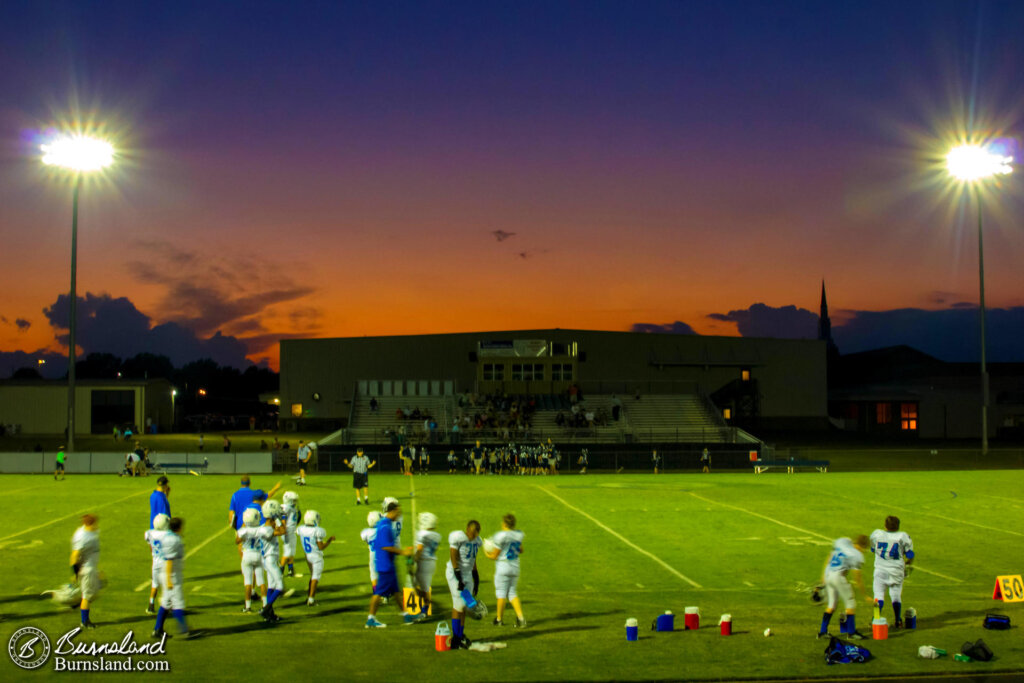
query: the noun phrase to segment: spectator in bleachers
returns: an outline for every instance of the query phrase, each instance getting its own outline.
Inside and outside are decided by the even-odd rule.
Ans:
[[[371,413],[377,413],[379,405],[375,397],[371,397],[369,404],[369,406]]]
[[[616,396],[618,395],[613,394],[611,399],[612,411],[612,417],[613,421],[617,422],[620,420],[620,416],[622,408],[622,404],[621,400]]]
[[[578,386],[574,382],[570,387],[568,391],[569,395],[570,403],[576,404],[579,399],[579,390]]]

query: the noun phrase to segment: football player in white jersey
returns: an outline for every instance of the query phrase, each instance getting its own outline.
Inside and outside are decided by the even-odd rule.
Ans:
[[[170,519],[167,514],[159,513],[153,519],[153,528],[145,531],[145,539],[151,550],[152,559],[151,588],[148,607],[145,614],[156,614],[155,600],[160,584],[159,576],[166,566],[161,551],[163,539],[169,528]]]
[[[183,543],[180,537],[183,527],[183,520],[176,517],[169,520],[169,530],[163,538],[161,552],[164,559],[164,566],[159,578],[162,589],[161,602],[152,636],[155,639],[166,637],[162,627],[169,612],[179,624],[181,635],[187,639],[198,633],[194,631],[190,631],[186,623],[184,613],[183,565],[185,555]]]
[[[519,557],[523,551],[523,532],[516,529],[516,517],[509,513],[503,517],[502,530],[484,544],[487,557],[496,560],[494,580],[497,602],[495,624],[501,626],[506,603],[510,601],[517,616],[515,627],[526,628],[526,622],[517,590],[517,585],[520,573],[520,564]]]
[[[302,545],[310,572],[310,578],[306,606],[314,606],[318,604],[315,599],[317,585],[322,575],[323,569],[323,551],[335,540],[334,536],[327,537],[326,531],[320,525],[320,514],[314,510],[308,510],[303,517],[304,524],[297,528],[296,533]]]
[[[98,516],[91,514],[87,514],[82,516],[82,526],[77,529],[72,538],[70,563],[73,575],[77,578],[81,592],[81,601],[80,605],[82,629],[90,629],[95,628],[89,617],[90,603],[98,594],[101,587],[101,580],[98,567],[100,548],[98,532]]]
[[[837,539],[824,567],[823,583],[826,589],[827,605],[822,620],[818,638],[828,637],[828,626],[840,598],[844,601],[846,620],[841,625],[841,633],[845,633],[851,639],[859,640],[866,638],[856,630],[855,617],[855,609],[856,603],[854,590],[847,578],[851,574],[861,594],[866,594],[861,573],[864,560],[863,552],[868,548],[869,542],[868,537],[862,534],[854,541],[845,537]]]
[[[437,556],[437,552],[441,539],[440,533],[436,532],[437,517],[428,511],[419,515],[419,529],[416,533],[414,542],[416,566],[415,588],[426,606],[431,603],[431,593],[432,579],[435,571]]]
[[[260,587],[260,594],[265,595],[266,585],[263,571],[262,552],[262,546],[258,531],[260,524],[260,510],[253,508],[246,508],[243,514],[243,526],[236,531],[236,542],[242,550],[241,568],[245,590],[243,613],[251,613],[251,603],[254,584]]]
[[[378,575],[376,568],[375,555],[373,544],[376,537],[376,527],[382,517],[381,513],[372,510],[367,517],[367,527],[362,530],[360,534],[360,539],[368,545],[369,561],[369,572],[371,580],[371,588],[376,586]]]
[[[294,564],[296,541],[296,530],[302,517],[301,511],[299,507],[299,495],[292,491],[287,491],[283,494],[282,515],[285,526],[285,531],[283,537],[281,565],[282,569],[287,565],[289,577],[295,577]]]
[[[902,610],[902,591],[904,579],[914,558],[913,544],[908,534],[899,530],[900,522],[898,517],[888,516],[885,521],[885,530],[877,529],[870,536],[871,551],[874,557],[873,591],[877,618],[884,605],[885,590],[888,589],[895,617],[894,628],[898,629],[903,627]]]
[[[280,620],[273,609],[273,605],[276,600],[284,591],[283,575],[280,563],[278,537],[284,535],[286,526],[281,519],[283,515],[283,508],[274,499],[265,502],[262,507],[262,513],[266,520],[265,524],[258,528],[264,570],[267,580],[267,596],[261,615],[265,621],[273,623]]]
[[[446,577],[452,598],[452,649],[468,648],[471,642],[465,635],[464,630],[467,608],[462,592],[467,589],[471,594],[475,588],[473,573],[478,552],[483,543],[479,536],[481,526],[477,520],[469,520],[465,531],[457,530],[450,533],[448,539],[450,548],[449,559],[446,565]]]

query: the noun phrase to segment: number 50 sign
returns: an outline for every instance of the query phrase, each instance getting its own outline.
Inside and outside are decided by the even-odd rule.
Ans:
[[[1024,602],[1024,581],[1020,575],[1003,575],[997,577],[992,599],[1001,599],[1005,602]]]

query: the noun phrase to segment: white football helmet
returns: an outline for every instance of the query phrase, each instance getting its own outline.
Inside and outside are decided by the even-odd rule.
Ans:
[[[318,526],[320,521],[320,516],[318,512],[314,510],[307,510],[304,516],[303,520],[305,525],[310,526]]]
[[[371,528],[375,528],[382,516],[379,512],[375,511],[371,511],[367,517],[367,525]]]
[[[246,508],[243,513],[243,524],[248,527],[257,527],[260,523],[260,511],[253,508]]]
[[[169,523],[170,519],[168,515],[161,513],[155,516],[153,520],[153,528],[156,530],[165,531],[169,529]]]
[[[438,520],[435,514],[428,512],[424,512],[419,514],[418,521],[420,529],[434,530],[436,528]]]
[[[53,602],[59,605],[68,606],[78,606],[81,602],[81,588],[76,584],[70,583],[56,590],[43,592],[43,596],[49,594]]]
[[[282,513],[280,503],[273,499],[269,499],[263,504],[262,509],[263,516],[270,519],[276,519],[280,517]]]
[[[490,539],[484,539],[483,544],[484,549],[486,554],[492,553],[498,550],[500,548]]]
[[[385,497],[382,503],[381,514],[386,514],[388,505],[392,503],[399,503],[398,499],[394,497]]]
[[[283,503],[294,506],[298,502],[299,498],[297,493],[293,491],[285,491],[282,497]]]
[[[472,609],[468,610],[469,616],[475,620],[480,620],[484,618],[488,615],[488,609],[486,605],[482,600],[478,600]]]

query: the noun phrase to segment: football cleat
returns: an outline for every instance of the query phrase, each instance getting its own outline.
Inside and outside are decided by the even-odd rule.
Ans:
[[[817,639],[827,638],[831,636],[830,635],[827,631],[825,632],[819,632],[817,635]]]
[[[83,623],[82,626],[85,629],[95,629],[96,627],[94,623],[90,620]]]
[[[377,618],[372,616],[367,619],[364,628],[368,629],[377,628],[385,628],[388,626],[376,619]]]
[[[148,615],[152,615],[156,613],[152,605],[150,605],[146,607],[145,613]]]
[[[154,640],[158,640],[162,639],[165,635],[164,631],[156,629],[152,631],[150,638]],[[166,636],[169,640],[172,637],[171,634],[166,634]]]
[[[847,637],[852,640],[864,640],[868,638],[858,631],[854,631],[847,634]]]
[[[514,628],[524,629],[527,628],[527,621],[524,619],[519,619],[517,618],[515,625],[514,623]]]
[[[501,621],[497,618],[496,618],[492,621],[492,625],[497,626],[503,626],[503,622]]]
[[[241,610],[242,613],[251,613],[252,611],[251,607],[243,607]]]
[[[426,615],[421,613],[417,614],[404,613],[403,618],[404,625],[409,625],[421,622],[426,619]]]
[[[897,619],[894,624],[894,629],[901,629],[904,627],[904,623],[902,619]]]

